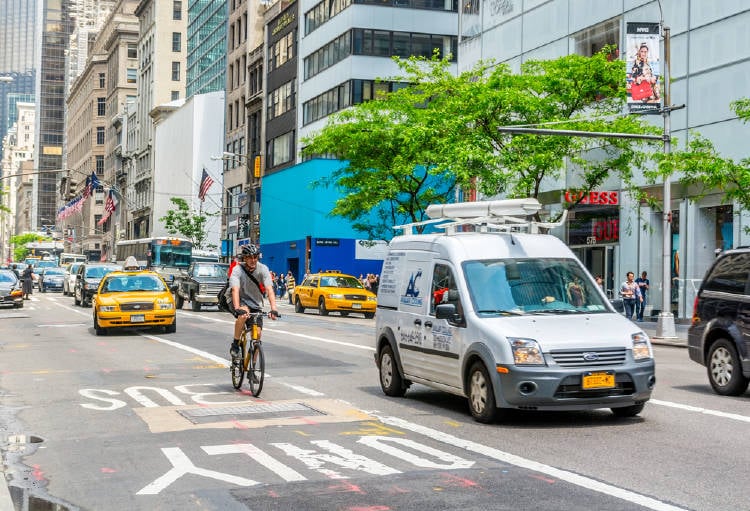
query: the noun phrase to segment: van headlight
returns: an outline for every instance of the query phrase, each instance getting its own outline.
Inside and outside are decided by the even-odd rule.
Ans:
[[[520,338],[508,338],[513,354],[515,365],[545,365],[544,357],[538,342],[532,339]]]
[[[632,347],[634,360],[638,360],[649,359],[653,358],[652,350],[648,336],[643,333],[632,334],[633,349]]]

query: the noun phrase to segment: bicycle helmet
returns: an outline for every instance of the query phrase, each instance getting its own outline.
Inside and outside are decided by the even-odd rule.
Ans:
[[[260,253],[256,245],[252,244],[248,244],[248,245],[243,246],[241,252],[242,257],[251,256],[259,256]]]

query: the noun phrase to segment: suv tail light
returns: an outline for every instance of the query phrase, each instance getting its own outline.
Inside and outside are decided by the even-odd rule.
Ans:
[[[698,303],[699,299],[698,295],[695,296],[693,307],[692,319],[691,324],[695,325],[700,322],[700,318],[698,316]]]

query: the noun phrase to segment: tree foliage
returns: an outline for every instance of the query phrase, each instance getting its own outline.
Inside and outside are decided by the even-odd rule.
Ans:
[[[26,234],[15,235],[10,237],[9,241],[14,247],[14,261],[22,261],[31,253],[31,249],[26,247],[26,244],[32,242],[47,241],[51,241],[53,238],[46,237],[33,233],[24,233]]]
[[[317,184],[335,186],[342,195],[331,213],[350,219],[355,227],[374,237],[390,237],[390,226],[404,218],[419,222],[427,204],[448,202],[456,184],[465,190],[474,188],[488,196],[501,194],[507,197],[539,197],[543,182],[573,175],[574,186],[585,192],[600,186],[610,175],[618,175],[626,186],[635,188],[634,175],[647,159],[643,142],[616,138],[597,139],[565,136],[511,135],[497,130],[504,126],[528,126],[602,132],[653,134],[661,132],[638,116],[623,115],[626,95],[623,62],[609,59],[611,47],[592,57],[569,55],[553,60],[524,62],[519,73],[512,73],[509,66],[480,62],[472,69],[457,76],[452,73],[448,59],[394,58],[403,74],[388,80],[410,85],[332,116],[324,129],[303,141],[305,155],[332,154],[345,161],[341,168]],[[376,212],[378,226],[370,222],[371,211]]]
[[[190,240],[196,248],[202,249],[207,248],[216,248],[212,246],[205,245],[207,234],[205,230],[205,225],[208,218],[212,214],[204,213],[196,214],[190,207],[185,199],[177,197],[173,197],[169,199],[176,207],[176,209],[170,209],[165,216],[160,218],[168,232],[173,235],[180,235]]]

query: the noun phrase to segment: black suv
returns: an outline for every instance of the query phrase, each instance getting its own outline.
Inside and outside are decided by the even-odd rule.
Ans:
[[[74,300],[75,305],[87,306],[91,304],[91,299],[97,291],[101,279],[108,273],[112,271],[122,270],[122,266],[108,263],[84,263],[79,266],[76,274],[73,292]]]
[[[702,283],[694,303],[692,323],[688,331],[688,341],[689,355],[692,360],[706,367],[709,381],[715,392],[721,395],[736,396],[744,393],[750,382],[750,341],[745,340],[750,338],[750,248],[740,248],[723,252],[708,271]]]

